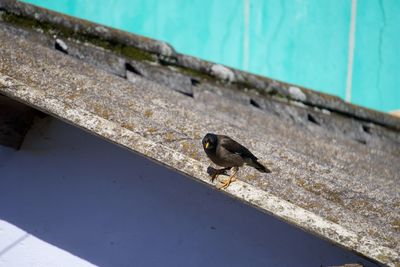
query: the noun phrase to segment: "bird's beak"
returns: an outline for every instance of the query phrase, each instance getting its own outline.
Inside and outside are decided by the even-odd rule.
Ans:
[[[209,146],[209,142],[206,142],[205,145],[206,150]]]

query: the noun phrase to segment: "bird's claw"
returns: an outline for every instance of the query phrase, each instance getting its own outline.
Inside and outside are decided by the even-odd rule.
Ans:
[[[214,182],[214,180],[218,177],[217,173],[214,173],[211,177],[210,181],[213,182]]]
[[[229,178],[228,180],[224,181],[220,186],[216,186],[218,190],[219,189],[226,189],[230,184]]]
[[[218,189],[226,189],[230,184],[236,180],[236,176],[238,171],[238,167],[237,169],[236,167],[233,173],[228,179],[223,182],[221,186],[217,186]]]

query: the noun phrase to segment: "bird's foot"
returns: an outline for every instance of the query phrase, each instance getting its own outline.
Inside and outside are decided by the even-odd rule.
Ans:
[[[225,189],[233,182],[237,180],[236,177],[237,171],[238,173],[238,168],[235,168],[234,172],[233,170],[233,173],[227,180],[223,181],[221,185],[216,187],[219,189]]]

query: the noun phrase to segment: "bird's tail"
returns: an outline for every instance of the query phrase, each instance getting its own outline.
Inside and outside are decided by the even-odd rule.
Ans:
[[[271,173],[271,171],[263,165],[257,161],[255,160],[253,160],[251,166],[255,168],[259,171],[265,173]]]

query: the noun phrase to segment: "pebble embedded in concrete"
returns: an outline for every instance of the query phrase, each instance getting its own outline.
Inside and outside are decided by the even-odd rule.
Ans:
[[[212,75],[222,80],[229,82],[229,83],[234,81],[235,79],[235,75],[232,70],[222,65],[217,64],[213,64],[210,71],[211,75]]]
[[[307,99],[306,95],[302,92],[300,88],[292,86],[290,86],[288,90],[289,90],[289,95],[290,93],[291,98],[296,99],[294,100],[305,101]]]

